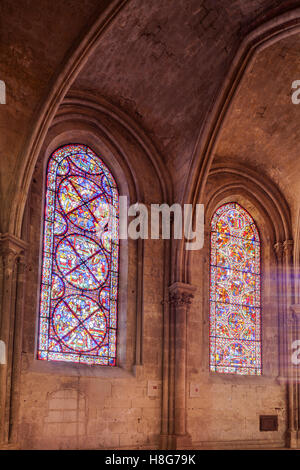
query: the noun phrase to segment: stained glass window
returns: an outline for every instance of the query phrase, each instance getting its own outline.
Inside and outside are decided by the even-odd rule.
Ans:
[[[261,314],[260,291],[260,240],[257,228],[251,216],[237,203],[228,203],[218,208],[213,217],[211,225],[211,254],[210,277],[210,370],[223,373],[232,373],[246,375],[261,375]]]
[[[88,146],[72,144],[60,148],[53,153],[48,161],[45,200],[42,270],[40,300],[38,359],[115,366],[116,360],[117,302],[118,292],[119,252],[119,197],[116,183],[111,173],[101,159]]]

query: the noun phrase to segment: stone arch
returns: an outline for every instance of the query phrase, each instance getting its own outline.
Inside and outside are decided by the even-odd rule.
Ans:
[[[188,377],[198,377],[206,390],[222,390],[232,386],[238,391],[246,384],[250,393],[255,394],[255,387],[259,385],[263,393],[270,387],[281,383],[282,391],[286,389],[285,382],[288,372],[286,357],[289,341],[288,313],[290,302],[288,286],[291,281],[289,270],[290,243],[292,235],[289,207],[284,197],[274,183],[250,167],[233,162],[216,159],[211,168],[206,183],[206,190],[202,200],[205,206],[205,224],[204,247],[198,252],[192,252],[189,258],[190,283],[197,288],[189,317],[188,328],[191,344],[187,343],[187,353],[191,363],[187,368]],[[210,232],[210,222],[216,209],[222,205],[231,202],[236,202],[249,212],[257,226],[261,239],[261,270],[262,288],[261,292],[262,324],[262,377],[243,376],[239,377],[229,374],[220,374],[209,371],[209,300]],[[199,345],[198,367],[191,354],[195,345],[196,336],[192,332],[198,328],[197,336]],[[280,428],[285,432],[286,426],[285,414],[279,417]],[[198,435],[196,431],[188,427],[188,432]],[[209,406],[215,406],[212,398]],[[215,433],[213,424],[210,431]],[[232,399],[239,401],[238,395]]]
[[[206,193],[204,201],[205,207],[205,240],[204,244],[205,272],[208,268],[209,250],[210,222],[215,210],[223,204],[229,202],[236,202],[249,212],[256,224],[261,237],[262,269],[263,278],[267,278],[268,291],[263,302],[269,304],[272,296],[277,299],[279,303],[274,303],[279,312],[283,307],[279,299],[282,295],[280,286],[273,284],[274,268],[279,275],[283,268],[281,260],[277,258],[277,246],[283,248],[283,244],[291,238],[291,224],[288,206],[284,197],[273,183],[268,178],[263,178],[251,168],[232,163],[223,164],[214,162],[207,180]],[[204,280],[203,297],[207,298],[208,281]],[[271,327],[271,322],[274,321],[273,327],[277,329],[276,325],[277,319],[271,319],[271,312],[269,312],[269,327]],[[273,374],[283,373],[275,363],[273,369]],[[191,280],[194,285],[195,279],[191,272]],[[204,309],[208,310],[208,303],[204,300],[205,305]],[[284,343],[284,334],[280,341]],[[205,273],[202,278],[207,279]],[[265,358],[265,362],[271,360]]]
[[[156,380],[161,380],[161,367],[163,351],[163,341],[159,345],[154,356],[152,350],[152,342],[163,334],[163,309],[168,307],[162,305],[161,301],[166,294],[169,261],[162,241],[129,240],[121,243],[121,265],[122,275],[120,297],[123,312],[119,318],[119,327],[123,332],[118,343],[121,360],[120,367],[108,369],[93,368],[89,366],[79,368],[76,364],[51,364],[35,360],[35,342],[36,332],[34,328],[37,317],[37,294],[39,276],[38,269],[40,248],[43,200],[42,191],[47,159],[55,149],[69,143],[81,143],[89,146],[102,157],[117,181],[121,195],[127,195],[130,203],[141,202],[149,206],[152,202],[161,203],[171,199],[172,186],[171,179],[152,143],[138,127],[120,112],[102,100],[98,103],[86,98],[73,96],[62,103],[45,137],[38,156],[29,192],[22,225],[22,237],[29,242],[27,263],[29,267],[26,282],[23,339],[24,372],[25,381],[36,374],[45,374],[49,377],[48,390],[53,390],[53,381],[56,376],[63,386],[63,377],[69,375],[78,379],[78,390],[82,389],[79,384],[86,377],[91,377],[91,383],[101,380],[106,399],[111,403],[111,426],[116,425],[113,410],[115,403],[111,396],[111,389],[115,380],[124,380],[128,384],[125,393],[132,393],[132,381],[140,380],[138,390],[144,396],[143,370],[149,362],[155,361]],[[21,415],[26,412],[26,408],[22,408]],[[19,397],[14,394],[16,403]],[[159,426],[156,420],[153,426]],[[100,410],[102,404],[97,403]],[[127,419],[135,419],[133,415]]]
[[[241,83],[243,77],[260,51],[288,36],[294,35],[300,33],[300,9],[296,8],[286,13],[272,19],[263,24],[254,30],[244,38],[235,57],[225,80],[204,122],[199,131],[197,142],[193,152],[183,198],[184,203],[196,204],[202,202],[205,191],[207,179],[215,156],[214,152],[223,127],[226,121],[228,114]],[[191,253],[185,251],[183,242],[176,244],[176,253],[174,263],[174,276],[176,280],[183,282],[189,282],[188,259]]]
[[[22,163],[22,169],[20,172],[16,188],[13,188],[15,196],[11,208],[9,221],[7,225],[7,231],[20,238],[23,217],[27,196],[35,165],[43,142],[53,119],[61,102],[78,74],[86,62],[97,46],[105,30],[118,13],[126,4],[128,0],[115,0],[104,5],[104,9],[99,16],[90,27],[78,41],[65,59],[59,72],[53,81],[53,84],[43,104],[35,117],[36,123],[30,136],[27,140],[23,148],[22,154],[19,159]]]
[[[54,150],[68,143],[81,143],[89,146],[101,157],[112,173],[115,178],[119,188],[120,195],[127,195],[130,204],[140,202],[149,205],[154,201],[161,203],[170,199],[172,190],[167,170],[163,166],[157,153],[149,140],[135,125],[118,110],[111,106],[103,100],[98,103],[85,98],[71,96],[62,103],[45,139],[37,161],[37,171],[45,177],[45,171],[48,158]],[[119,351],[123,358],[121,362],[126,364],[125,351],[126,312],[128,308],[131,312],[135,304],[127,304],[126,281],[128,274],[128,257],[136,249],[137,265],[131,268],[135,272],[136,296],[135,300],[137,311],[136,316],[137,326],[134,343],[135,357],[134,361],[136,365],[142,363],[143,348],[142,341],[143,315],[144,253],[144,240],[140,239],[136,242],[129,240],[121,240],[120,251],[120,298],[122,303],[119,324],[123,331],[120,336]],[[25,235],[28,222],[25,217],[23,225]],[[40,233],[42,233],[42,218],[41,216]],[[167,258],[163,269],[167,269]],[[147,174],[147,179],[141,177]],[[40,209],[42,215],[42,205]]]
[[[233,162],[222,163],[219,161],[215,161],[211,168],[208,178],[219,178],[219,185],[213,194],[208,204],[208,210],[210,210],[210,206],[215,198],[218,198],[218,193],[234,191],[246,191],[249,195],[250,199],[256,200],[261,209],[264,213],[267,221],[272,232],[274,244],[292,237],[291,220],[289,207],[283,195],[273,182],[269,178],[262,176],[256,171],[250,167]],[[224,182],[220,181],[221,177]]]

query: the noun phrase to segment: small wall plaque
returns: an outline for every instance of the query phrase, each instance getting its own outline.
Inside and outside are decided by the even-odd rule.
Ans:
[[[278,416],[276,415],[260,415],[260,431],[278,431]]]
[[[190,383],[190,395],[191,399],[193,397],[200,397],[200,388],[201,390],[200,384],[192,383]]]
[[[160,396],[161,386],[161,382],[157,381],[148,381],[148,391],[147,393],[148,397],[158,397]]]

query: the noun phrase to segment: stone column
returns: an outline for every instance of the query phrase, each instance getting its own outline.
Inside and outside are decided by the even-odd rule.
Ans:
[[[287,441],[289,447],[293,448],[297,447],[297,430],[298,426],[297,407],[297,379],[295,376],[295,370],[292,361],[292,346],[295,336],[295,316],[293,311],[291,311],[290,307],[293,303],[294,298],[292,273],[293,267],[293,240],[286,240],[283,244],[283,263],[282,276],[284,288],[284,297],[281,315],[283,319],[282,325],[283,327],[282,333],[284,338],[284,356],[285,374],[287,379],[288,419]]]
[[[294,298],[293,275],[293,252],[294,244],[293,240],[286,240],[283,244],[284,258],[284,262],[286,278],[286,290],[287,304],[292,306],[292,302]]]
[[[295,313],[290,307],[294,302],[293,269],[293,240],[287,240],[282,243],[279,242],[274,246],[277,259],[278,297],[278,326],[279,348],[279,380],[287,384],[287,408],[288,418],[287,441],[288,448],[297,448],[297,438],[299,422],[298,413],[298,388],[295,368],[292,362],[292,344],[295,338],[295,330],[296,326]]]
[[[284,325],[284,359],[287,382],[288,408],[288,428],[287,435],[289,447],[294,448],[297,444],[297,426],[296,409],[297,393],[293,367],[291,363],[292,350],[291,349],[294,336],[294,316],[290,314],[290,306],[293,302],[292,270],[293,266],[293,240],[286,240],[283,244],[283,269],[284,291],[284,306],[282,314],[284,319],[283,327]]]
[[[300,354],[297,354],[297,350],[300,350],[300,304],[293,304],[289,310],[288,333],[288,337],[290,348],[289,347],[290,355],[290,361],[288,381],[289,401],[288,414],[289,418],[288,439],[288,444],[290,448],[300,448],[300,411],[299,407],[300,403]],[[294,344],[294,348],[292,345],[294,341],[299,341],[299,345]],[[292,359],[299,361],[299,364],[293,363]],[[292,357],[295,352],[295,357],[293,358]]]
[[[278,310],[278,338],[279,344],[278,348],[279,362],[279,375],[278,380],[283,382],[286,380],[285,359],[285,343],[284,332],[285,328],[284,323],[285,301],[284,289],[283,268],[283,242],[279,242],[274,245],[274,250],[276,255],[277,267],[277,288]]]
[[[193,295],[196,289],[193,285],[177,282],[169,287],[170,299],[170,304],[172,312],[171,320],[174,324],[172,329],[173,333],[173,339],[170,353],[170,357],[173,363],[170,368],[171,374],[170,380],[171,384],[170,391],[172,395],[173,410],[170,410],[170,417],[171,421],[170,430],[172,434],[171,445],[173,449],[189,448],[191,441],[190,437],[187,433],[186,426],[186,368],[187,346],[187,316]]]
[[[13,391],[18,388],[19,375],[21,355],[21,340],[22,334],[20,322],[22,317],[22,308],[24,277],[24,262],[23,257],[26,247],[26,243],[12,235],[8,234],[3,234],[0,239],[1,270],[2,270],[1,289],[0,340],[4,342],[6,353],[6,363],[0,365],[0,444],[5,446],[11,441],[13,425],[17,422],[16,407],[16,397],[13,396]]]

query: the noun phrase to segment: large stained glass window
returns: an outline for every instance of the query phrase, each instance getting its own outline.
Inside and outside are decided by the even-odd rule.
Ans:
[[[246,375],[261,375],[261,319],[260,286],[260,240],[257,228],[251,216],[237,203],[228,203],[218,208],[213,217],[211,225],[211,255],[210,278],[210,370],[223,373],[230,373]]]
[[[60,148],[53,153],[48,162],[45,201],[42,270],[40,300],[38,359],[114,366],[116,362],[117,299],[118,294],[119,250],[119,198],[117,186],[111,173],[99,157],[88,146],[72,144]]]

